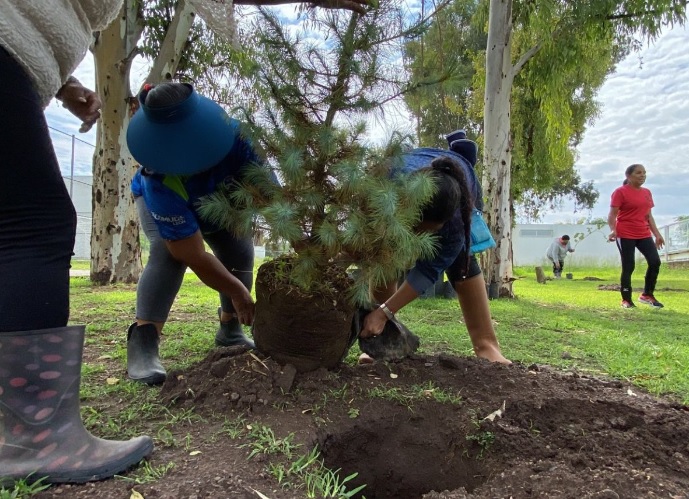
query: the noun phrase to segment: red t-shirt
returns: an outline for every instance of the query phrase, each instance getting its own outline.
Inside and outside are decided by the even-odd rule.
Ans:
[[[647,217],[654,205],[651,192],[645,188],[635,189],[627,184],[618,188],[612,193],[611,200],[611,207],[615,207],[619,208],[616,220],[616,233],[618,238],[635,239],[643,239],[652,236]]]

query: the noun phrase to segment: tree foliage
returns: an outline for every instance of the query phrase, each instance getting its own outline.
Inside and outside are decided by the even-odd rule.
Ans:
[[[473,60],[477,52],[485,50],[486,38],[481,26],[471,23],[477,8],[477,3],[473,0],[455,0],[439,11],[420,38],[408,41],[404,47],[405,63],[412,80],[422,84],[416,90],[405,94],[405,102],[416,121],[416,138],[419,144],[430,147],[445,147],[443,135],[460,127],[466,129],[468,134],[475,137],[479,134],[480,121],[474,120],[471,111],[472,102],[475,101],[473,83],[474,71]]]
[[[202,206],[202,215],[239,233],[248,234],[256,217],[265,220],[273,238],[287,239],[299,254],[291,282],[309,290],[318,286],[324,278],[322,272],[328,262],[344,258],[343,265],[355,263],[360,271],[352,299],[359,303],[368,302],[369,279],[373,285],[395,281],[400,270],[411,265],[416,258],[434,254],[434,240],[431,236],[415,234],[413,228],[418,221],[420,208],[433,194],[434,185],[426,175],[390,179],[387,171],[403,150],[405,137],[394,133],[386,147],[372,147],[366,138],[368,113],[400,93],[405,82],[395,63],[395,55],[403,38],[417,34],[424,24],[408,25],[396,1],[386,0],[365,15],[340,12],[310,13],[300,29],[284,25],[271,11],[261,9],[251,28],[252,37],[247,46],[253,47],[243,69],[260,99],[260,105],[242,109],[247,134],[262,152],[282,183],[282,188],[272,182],[269,170],[257,164],[247,172],[239,185],[210,197]]]

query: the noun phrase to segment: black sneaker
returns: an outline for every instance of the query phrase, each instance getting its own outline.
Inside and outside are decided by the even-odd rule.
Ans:
[[[621,304],[621,307],[624,308],[634,308],[636,307],[633,302],[627,300],[623,300]]]
[[[650,305],[655,308],[663,308],[664,306],[663,304],[656,300],[654,296],[652,295],[641,294],[639,297],[639,302],[644,303]]]

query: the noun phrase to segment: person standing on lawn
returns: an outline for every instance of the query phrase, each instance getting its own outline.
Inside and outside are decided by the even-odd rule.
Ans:
[[[86,88],[71,74],[84,57],[93,39],[93,32],[104,28],[117,16],[122,0],[65,0],[54,2],[0,0],[0,108],[2,116],[0,123],[0,331],[0,487],[18,481],[44,479],[44,483],[78,483],[109,478],[139,462],[153,451],[152,439],[144,436],[125,441],[113,441],[96,438],[85,429],[81,419],[79,394],[85,329],[83,325],[69,325],[69,271],[76,230],[75,210],[62,178],[43,111],[54,96],[83,123],[80,131],[86,131],[98,120],[102,103],[97,94]]]
[[[661,264],[658,249],[663,248],[665,242],[656,225],[652,212],[654,204],[650,189],[642,187],[646,180],[646,170],[642,164],[631,164],[625,171],[626,180],[612,193],[610,209],[607,221],[611,231],[607,240],[616,242],[621,257],[622,269],[620,278],[622,303],[622,308],[633,308],[631,277],[635,267],[635,250],[638,249],[646,259],[648,265],[643,292],[639,297],[639,302],[647,304],[655,308],[662,308],[663,304],[655,298],[654,293]]]
[[[141,106],[133,118],[127,131],[127,143],[132,155],[142,166],[134,176],[132,187],[143,229],[151,244],[150,255],[137,287],[136,321],[129,327],[127,335],[127,370],[129,379],[148,384],[159,384],[165,380],[166,374],[159,357],[160,335],[187,268],[191,268],[203,282],[220,293],[219,326],[214,342],[218,346],[244,346],[253,350],[255,344],[245,336],[242,327],[253,323],[255,305],[250,293],[253,282],[254,251],[252,238],[240,238],[200,217],[197,211],[199,200],[222,187],[229,187],[240,178],[245,167],[261,161],[250,144],[240,133],[240,123],[232,118],[215,102],[198,94],[191,85],[182,83],[164,83],[156,86],[146,86],[139,96]],[[206,252],[204,243],[208,244],[213,253]]]
[[[460,130],[448,135],[450,150],[431,148],[418,148],[404,154],[400,163],[392,166],[391,175],[410,175],[420,172],[426,172],[436,178],[438,189],[432,200],[422,209],[421,218],[416,230],[437,233],[440,249],[436,257],[430,260],[419,260],[408,273],[404,282],[398,287],[396,283],[373,290],[373,297],[380,306],[365,317],[360,336],[365,338],[381,334],[387,321],[393,318],[395,313],[420,296],[446,273],[457,294],[460,307],[476,356],[495,362],[506,364],[512,363],[502,355],[491,318],[485,281],[476,257],[469,250],[472,207],[482,208],[482,191],[474,170],[478,149],[476,143],[466,138],[466,134]],[[371,360],[364,354],[360,361],[366,362]]]
[[[549,247],[546,253],[546,257],[550,260],[553,266],[553,274],[556,279],[560,279],[561,277],[564,266],[564,260],[567,254],[575,252],[570,243],[570,236],[566,234],[560,237],[555,238]]]

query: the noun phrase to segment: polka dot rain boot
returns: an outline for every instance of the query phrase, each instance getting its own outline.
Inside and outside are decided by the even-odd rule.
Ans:
[[[108,478],[129,468],[151,453],[153,449],[152,439],[144,435],[127,441],[111,441],[94,437],[85,429],[81,420],[79,394],[84,335],[85,326],[70,326],[46,330],[0,333],[0,486],[9,485],[20,478],[31,482],[45,477],[44,483],[80,483]]]

